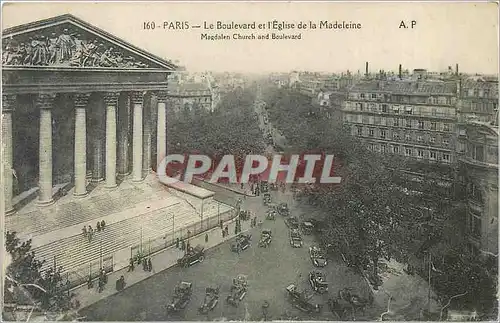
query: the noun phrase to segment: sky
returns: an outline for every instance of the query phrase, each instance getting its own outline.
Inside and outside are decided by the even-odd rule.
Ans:
[[[364,70],[365,62],[369,62],[370,71],[375,72],[381,69],[396,71],[400,63],[407,69],[424,68],[434,71],[442,71],[458,63],[462,73],[498,74],[498,6],[493,3],[413,3],[367,2],[363,3],[287,2],[214,2],[210,3],[166,2],[47,3],[7,3],[2,6],[2,29],[17,25],[68,13],[84,20],[160,57],[176,61],[190,71],[243,72],[267,73],[272,72],[288,72],[293,70],[335,72]],[[342,21],[360,23],[362,27],[356,30],[308,29],[296,29],[284,31],[263,30],[241,31],[245,36],[252,33],[256,36],[270,33],[294,35],[301,33],[301,40],[201,40],[201,34],[224,34],[230,36],[239,31],[193,29],[175,30],[162,29],[164,22],[185,21],[191,26],[221,22],[250,23],[266,23],[273,20],[295,23],[312,21],[319,26],[319,21]],[[153,21],[161,27],[154,30],[144,30],[144,23]],[[414,28],[409,27],[412,20],[416,21]],[[408,28],[400,28],[402,20]]]

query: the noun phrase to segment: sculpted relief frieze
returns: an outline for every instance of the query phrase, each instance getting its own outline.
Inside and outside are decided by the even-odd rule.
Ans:
[[[3,39],[2,66],[31,66],[76,67],[98,67],[121,68],[146,68],[150,67],[147,63],[123,49],[118,47],[91,33],[78,29],[72,25],[65,25],[36,31],[25,34],[17,35]]]

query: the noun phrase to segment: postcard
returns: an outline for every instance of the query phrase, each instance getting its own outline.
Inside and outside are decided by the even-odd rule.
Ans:
[[[492,321],[498,318],[498,3],[486,2],[112,2],[4,2],[2,9],[2,169],[3,286],[2,319],[8,321],[387,321]]]

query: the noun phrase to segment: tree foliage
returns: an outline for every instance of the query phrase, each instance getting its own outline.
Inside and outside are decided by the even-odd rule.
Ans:
[[[42,272],[42,267],[45,262],[36,259],[34,250],[32,252],[31,239],[21,243],[16,233],[7,231],[6,234],[5,244],[6,250],[11,257],[11,262],[6,269],[7,275],[13,279],[16,284],[28,287],[32,297],[44,310],[59,311],[64,311],[69,309],[71,299],[66,289],[67,286],[62,277],[62,268],[50,268]]]
[[[170,112],[168,127],[169,152],[183,154],[197,152],[217,158],[230,154],[242,159],[248,154],[262,153],[264,147],[257,117],[253,109],[253,105],[255,98],[254,92],[250,89],[238,88],[224,96],[219,104],[213,112],[201,109],[185,110],[178,113]]]

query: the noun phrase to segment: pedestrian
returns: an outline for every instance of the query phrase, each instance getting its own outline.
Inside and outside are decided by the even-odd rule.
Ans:
[[[242,182],[240,185],[242,190],[244,187],[244,183]]]
[[[205,243],[208,243],[208,233],[206,233],[205,236]]]
[[[82,229],[82,231],[84,238],[87,238],[87,229],[85,225]]]
[[[98,221],[96,225],[96,228],[97,232],[100,232],[101,230],[100,222]]]
[[[91,226],[89,224],[88,229],[88,237],[90,243],[93,237],[93,230]]]
[[[146,259],[143,259],[142,263],[143,269],[144,271],[148,271],[148,264]]]
[[[103,219],[101,222],[101,231],[103,231],[106,223],[105,222]]]
[[[186,249],[185,241],[183,240],[182,239],[181,246],[181,250],[185,251]]]
[[[191,251],[191,247],[189,241],[186,243],[186,248],[187,252],[190,252]]]
[[[153,269],[152,262],[151,258],[148,258],[147,265],[149,273],[150,271],[151,273]]]
[[[178,250],[180,246],[180,242],[179,238],[176,238],[176,247]]]
[[[223,229],[223,220],[220,220],[220,227],[222,231]]]
[[[104,284],[102,279],[103,278],[99,277],[98,284],[98,293],[101,293],[102,292],[104,288]]]
[[[92,289],[93,285],[93,283],[91,275],[90,274],[87,282],[87,285],[88,289]]]
[[[134,271],[134,262],[133,258],[130,258],[129,263],[128,272],[133,271]]]
[[[223,230],[221,230],[222,234],[222,238],[225,238],[225,231]]]
[[[229,234],[228,226],[226,226],[225,229],[225,235],[228,236]]]

